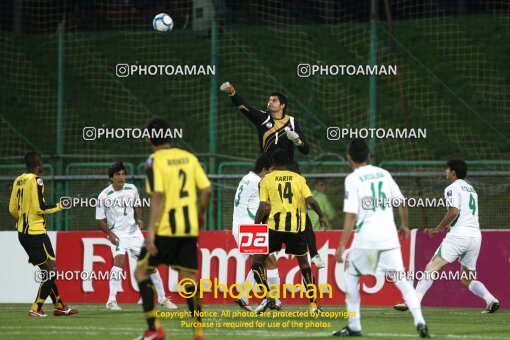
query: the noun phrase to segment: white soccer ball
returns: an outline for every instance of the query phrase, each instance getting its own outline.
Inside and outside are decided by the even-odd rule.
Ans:
[[[156,15],[153,20],[153,26],[156,31],[160,33],[166,33],[171,31],[173,27],[173,21],[171,17],[167,14],[165,13],[161,13],[157,15]]]

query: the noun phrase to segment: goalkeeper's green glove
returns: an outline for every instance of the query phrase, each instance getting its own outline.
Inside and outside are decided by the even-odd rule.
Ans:
[[[292,131],[288,126],[286,129],[285,127],[286,134],[288,139],[294,143],[295,145],[299,147],[299,146],[303,145],[303,143],[300,139],[298,134],[294,131]]]
[[[224,82],[220,87],[220,91],[227,93],[231,96],[235,94],[236,91],[235,90],[233,86],[228,82]]]

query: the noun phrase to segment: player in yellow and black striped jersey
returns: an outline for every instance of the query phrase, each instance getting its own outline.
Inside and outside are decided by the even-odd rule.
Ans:
[[[278,232],[288,232],[297,233],[303,231],[306,217],[306,208],[305,199],[312,196],[304,178],[296,173],[286,170],[274,169],[271,173],[267,174],[260,184],[260,202],[270,202],[270,213],[267,222],[270,228]],[[302,254],[292,254],[296,256]]]
[[[196,188],[203,189],[210,188],[211,184],[196,156],[184,150],[173,147],[171,148],[159,149],[152,154],[147,161],[145,166],[146,178],[146,185],[147,193],[160,192],[164,193],[165,200],[164,204],[164,208],[160,218],[156,225],[156,235],[160,236],[181,237],[197,237],[199,232],[199,215],[197,211],[197,195]]]
[[[61,204],[47,204],[44,197],[44,182],[39,176],[42,172],[43,165],[41,155],[35,152],[29,152],[24,156],[27,172],[17,177],[13,183],[9,206],[9,212],[17,221],[18,239],[29,257],[29,262],[43,270],[41,274],[47,274],[42,277],[37,276],[41,280],[36,299],[28,315],[35,317],[47,317],[42,308],[43,304],[49,294],[55,306],[54,316],[74,315],[79,312],[63,304],[58,292],[54,274],[55,268],[55,256],[51,242],[47,234],[45,215],[54,213],[62,210]]]
[[[296,173],[287,170],[289,159],[287,153],[283,150],[276,150],[272,156],[273,171],[262,179],[260,185],[260,204],[255,217],[255,223],[259,225],[269,213],[268,225],[269,229],[269,253],[281,250],[283,243],[286,247],[286,253],[296,256],[307,292],[315,290],[314,282],[307,256],[307,243],[304,233],[306,218],[306,207],[307,203],[318,215],[320,224],[327,228],[327,221],[316,201],[313,197],[304,177]],[[264,264],[268,254],[257,254],[252,257],[252,269],[257,283],[265,285],[269,291],[264,270]],[[257,308],[258,313],[274,306],[275,300],[268,297],[265,304],[261,303],[262,308]],[[310,311],[315,312],[319,311],[319,307],[315,304],[316,298],[312,297],[310,301]]]
[[[62,210],[59,204],[46,204],[44,197],[44,185],[43,180],[34,173],[29,172],[21,175],[14,180],[9,207],[11,215],[17,220],[16,224],[18,232],[22,234],[36,235],[47,234],[45,215],[52,214]],[[35,265],[39,265],[45,262],[46,258],[35,261],[28,261]]]
[[[147,192],[152,195],[151,200],[151,211],[145,245],[142,249],[135,274],[140,290],[144,310],[148,324],[148,330],[144,333],[145,337],[164,338],[164,331],[157,320],[154,305],[154,291],[150,276],[156,266],[160,264],[168,265],[178,270],[180,279],[190,278],[190,284],[184,288],[190,292],[196,291],[196,274],[198,267],[198,241],[199,229],[205,222],[205,212],[211,196],[211,185],[196,156],[189,152],[173,147],[169,138],[161,138],[155,137],[148,139],[154,152],[148,159],[145,166]],[[168,122],[160,118],[154,118],[148,124],[146,128],[151,136],[161,136],[166,134],[158,132],[169,130]],[[188,299],[188,305],[192,315],[201,310],[200,303],[197,294]],[[203,333],[201,327],[195,327],[194,332],[195,339],[203,339]],[[201,190],[200,203],[197,211],[197,188]],[[196,321],[201,321],[199,316]]]

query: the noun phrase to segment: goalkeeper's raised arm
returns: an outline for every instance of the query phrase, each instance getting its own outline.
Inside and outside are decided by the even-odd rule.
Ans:
[[[271,153],[278,149],[283,149],[287,151],[290,160],[293,160],[294,150],[294,144],[300,152],[304,154],[309,154],[309,145],[306,143],[302,129],[292,116],[286,115],[287,99],[283,94],[276,92],[271,93],[267,106],[267,111],[259,110],[254,108],[245,102],[236,92],[232,84],[226,82],[221,85],[220,90],[230,95],[232,101],[247,118],[257,127],[261,152],[267,152]]]

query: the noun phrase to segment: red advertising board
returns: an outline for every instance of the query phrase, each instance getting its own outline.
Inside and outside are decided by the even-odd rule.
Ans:
[[[269,250],[269,227],[265,224],[253,224],[249,225],[239,225],[239,245],[238,249],[240,253],[245,254],[267,254]]]
[[[108,273],[113,265],[112,251],[108,240],[102,232],[58,232],[57,237],[57,268],[59,272],[71,271],[87,273],[80,278],[60,279],[59,288],[65,301],[75,303],[106,303],[108,297],[109,283],[107,278],[101,277],[101,274]],[[250,265],[238,251],[235,241],[230,231],[203,231],[199,239],[199,268],[201,277],[213,281],[216,277],[218,283],[226,284],[243,283]],[[323,305],[331,304],[344,305],[345,295],[342,289],[343,283],[344,263],[335,263],[335,251],[341,236],[341,231],[320,231],[316,233],[319,253],[326,264],[326,268],[319,270],[313,265],[312,270],[316,281],[323,293],[323,298],[319,298],[319,303]],[[363,305],[391,305],[402,298],[394,285],[386,281],[384,277],[364,276],[360,282]],[[122,291],[118,293],[117,300],[121,303],[136,303],[139,299],[138,288],[132,275],[136,262],[132,259],[125,262],[126,279],[122,283]],[[278,261],[278,266],[281,284],[301,283],[301,276],[296,259],[281,252]],[[184,299],[177,294],[178,273],[161,265],[159,270],[168,293],[176,303],[185,303]],[[203,301],[207,304],[221,304],[232,303],[232,299],[228,297],[224,298],[221,290],[215,299],[212,293],[205,293]],[[409,265],[410,243],[409,238],[401,242],[403,258],[407,270]],[[282,299],[285,304],[305,304],[307,297],[299,298],[299,292],[293,300],[289,291],[287,297]],[[91,272],[98,275],[90,275]]]

